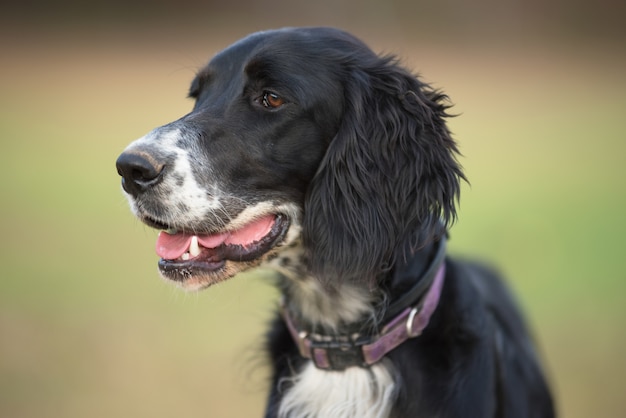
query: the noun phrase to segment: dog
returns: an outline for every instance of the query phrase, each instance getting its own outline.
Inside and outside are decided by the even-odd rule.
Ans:
[[[456,220],[460,186],[466,180],[458,160],[459,150],[446,125],[450,106],[448,97],[402,66],[396,57],[378,55],[356,37],[335,28],[288,28],[254,33],[220,52],[195,76],[188,95],[196,101],[190,113],[132,142],[115,162],[133,213],[146,224],[160,230],[156,245],[161,276],[188,290],[203,289],[259,265],[275,269],[282,300],[267,338],[266,351],[273,368],[265,417],[410,417],[547,418],[555,416],[552,398],[533,341],[512,295],[494,271],[478,263],[452,259],[445,254],[449,227]]]

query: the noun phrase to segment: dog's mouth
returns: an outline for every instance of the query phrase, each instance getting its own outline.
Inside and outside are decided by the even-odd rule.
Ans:
[[[157,255],[161,258],[159,262],[159,268],[162,275],[166,278],[180,283],[185,288],[201,288],[229,278],[237,273],[246,269],[245,265],[253,266],[259,264],[260,260],[282,241],[289,227],[289,219],[283,214],[270,214],[254,220],[236,230],[226,231],[210,234],[195,234],[173,230],[161,231],[157,239],[156,248]],[[234,267],[233,264],[241,264],[241,267]]]

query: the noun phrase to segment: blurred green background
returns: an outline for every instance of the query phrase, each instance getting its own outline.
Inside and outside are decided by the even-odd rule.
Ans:
[[[195,71],[220,49],[252,31],[283,26],[332,25],[354,32],[378,51],[397,53],[414,70],[449,94],[459,115],[449,122],[464,155],[462,161],[472,185],[463,187],[459,220],[451,232],[451,253],[485,259],[502,269],[516,289],[537,335],[563,418],[625,417],[626,327],[625,278],[626,194],[625,175],[626,91],[625,4],[615,1],[410,1],[232,1],[121,1],[93,2],[28,0],[0,9],[0,225],[3,237],[0,244],[0,417],[261,417],[268,375],[259,346],[277,300],[266,273],[247,274],[199,294],[186,294],[159,280],[153,250],[156,233],[134,220],[122,195],[113,162],[126,144],[155,127],[181,116],[192,108],[185,95]]]

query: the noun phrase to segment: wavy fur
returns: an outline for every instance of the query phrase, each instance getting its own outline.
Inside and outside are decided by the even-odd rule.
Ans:
[[[455,157],[458,151],[444,121],[447,114],[446,96],[434,90],[398,65],[392,57],[380,58],[365,51],[347,70],[348,75],[344,85],[345,107],[341,125],[309,187],[304,212],[304,242],[313,275],[324,280],[340,277],[351,280],[363,280],[372,283],[386,273],[403,253],[404,248],[416,249],[424,244],[418,235],[432,241],[441,230],[439,222],[447,226],[456,218],[455,203],[459,196],[460,181],[464,176]]]

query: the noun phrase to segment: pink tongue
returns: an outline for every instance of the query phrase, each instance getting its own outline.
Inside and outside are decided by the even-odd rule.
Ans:
[[[197,235],[198,239],[199,245],[206,248],[215,248],[222,244],[237,245],[246,246],[258,241],[269,233],[274,222],[276,216],[269,215],[252,222],[238,230],[226,233],[207,235]],[[173,260],[179,258],[189,249],[193,234],[178,233],[171,235],[164,231],[161,231],[158,236],[156,244],[156,252],[158,256],[166,260]]]
[[[156,251],[157,255],[166,260],[173,260],[178,258],[188,251],[193,235],[189,234],[179,233],[171,235],[164,231],[161,231],[158,236],[156,246]],[[201,246],[208,248],[215,248],[224,242],[228,236],[228,234],[218,234],[214,235],[198,235],[198,241]]]

